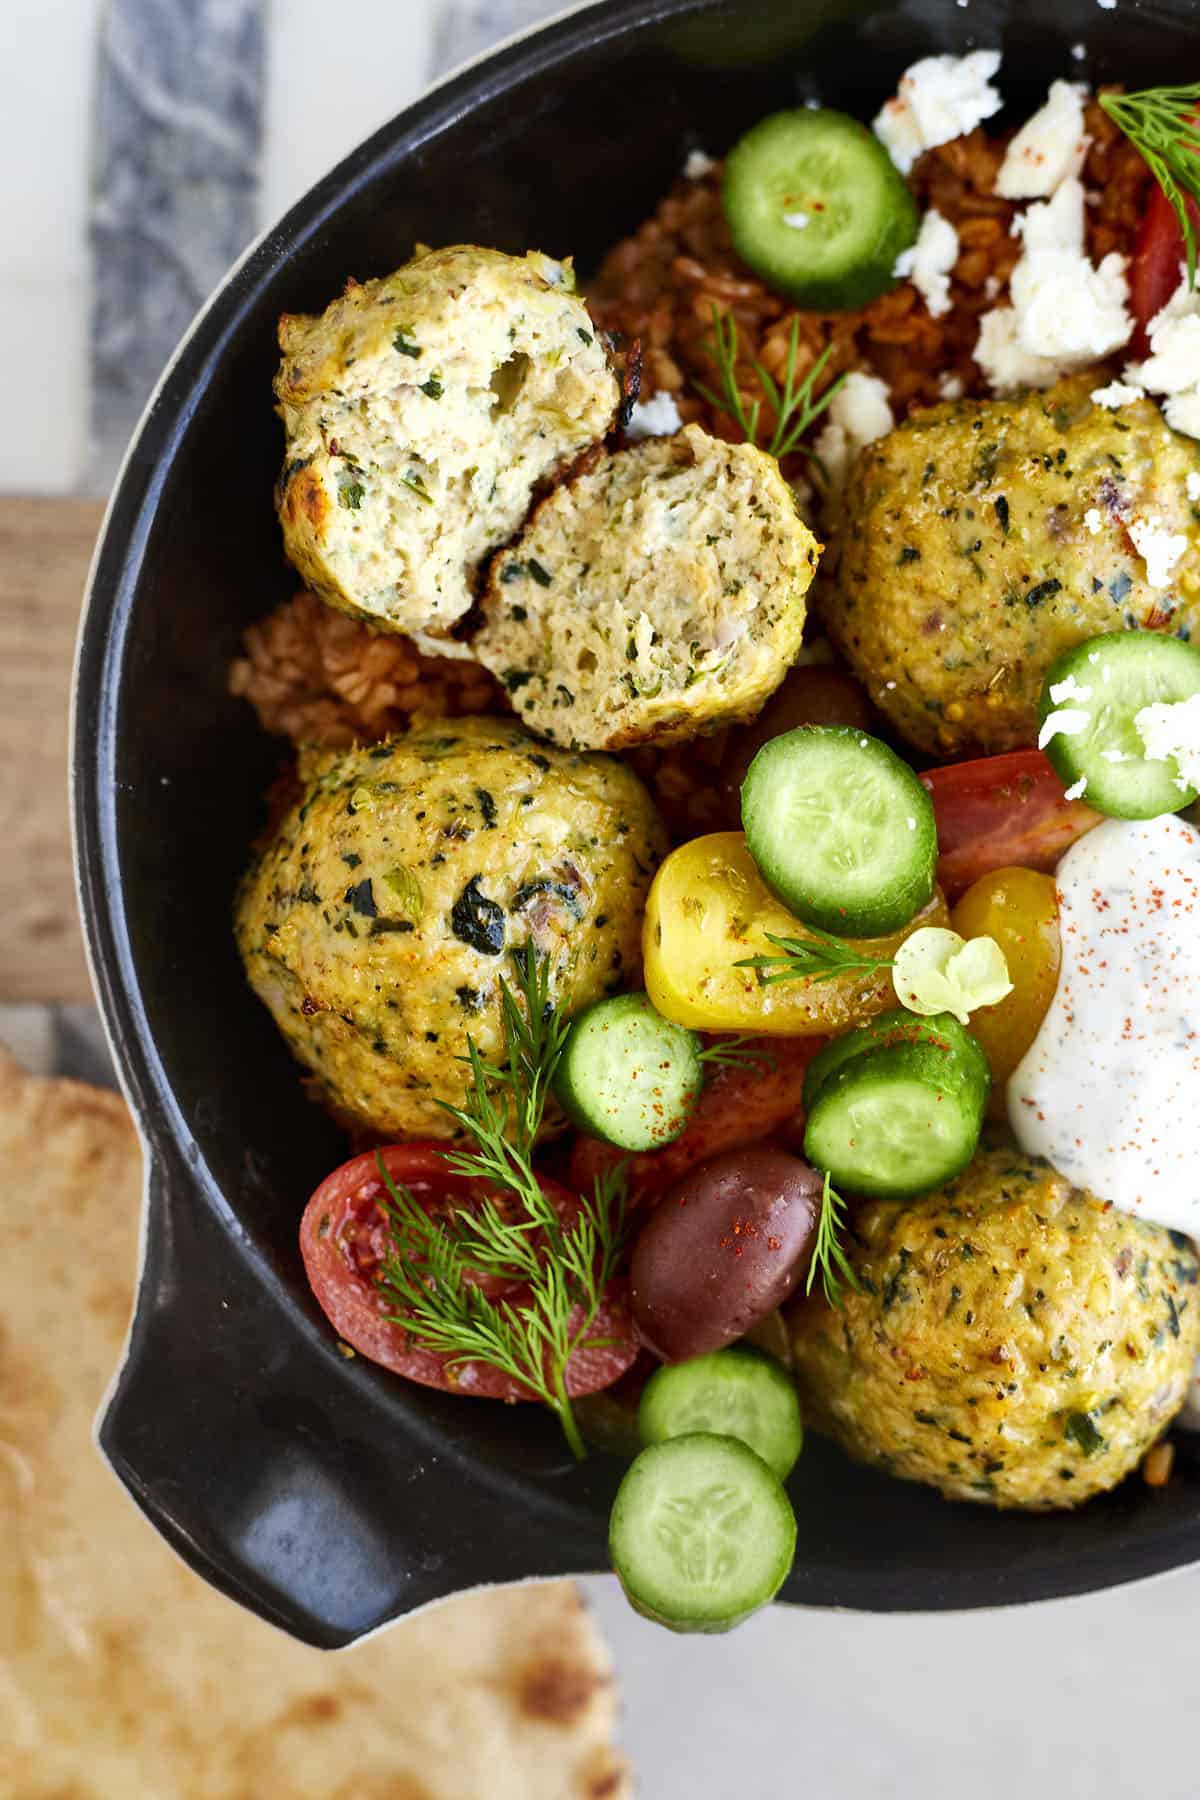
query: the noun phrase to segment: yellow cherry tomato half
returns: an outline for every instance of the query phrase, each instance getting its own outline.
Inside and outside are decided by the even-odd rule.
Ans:
[[[1005,1117],[1004,1085],[1033,1042],[1053,998],[1059,975],[1061,947],[1055,880],[1052,876],[1022,867],[1009,867],[987,874],[970,886],[952,910],[951,925],[964,939],[984,935],[994,938],[1005,954],[1013,990],[1003,1001],[972,1014],[970,1027],[986,1053],[994,1078],[989,1110],[992,1117]]]
[[[782,906],[762,881],[740,831],[710,834],[679,846],[661,865],[648,896],[643,935],[645,988],[658,1011],[671,1021],[704,1031],[746,1031],[791,1036],[838,1033],[896,1004],[890,969],[849,972],[826,981],[806,979],[764,982],[755,969],[735,966],[746,958],[780,953],[769,937],[810,938],[813,934]],[[889,959],[901,941],[921,926],[947,924],[948,911],[940,892],[904,930],[883,938],[854,941],[865,955]]]

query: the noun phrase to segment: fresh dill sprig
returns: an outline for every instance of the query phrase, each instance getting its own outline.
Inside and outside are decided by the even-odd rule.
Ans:
[[[1168,86],[1126,94],[1101,93],[1098,97],[1101,108],[1135,146],[1151,170],[1175,212],[1186,251],[1189,288],[1197,287],[1197,238],[1186,202],[1189,197],[1200,204],[1200,119],[1196,118],[1200,102],[1200,82],[1184,86]]]
[[[624,1243],[626,1188],[623,1164],[597,1176],[591,1195],[580,1197],[577,1212],[565,1221],[543,1192],[530,1160],[568,1027],[549,998],[549,963],[527,946],[524,956],[513,956],[520,1000],[502,979],[503,1059],[486,1062],[473,1039],[468,1039],[469,1090],[463,1107],[445,1106],[473,1146],[446,1151],[447,1169],[487,1185],[494,1192],[434,1220],[390,1175],[379,1156],[376,1161],[389,1198],[384,1204],[391,1232],[377,1281],[398,1309],[393,1317],[419,1344],[458,1363],[479,1359],[527,1386],[558,1418],[575,1457],[586,1454],[566,1388],[566,1369],[575,1350],[605,1342],[589,1336],[607,1285],[616,1273]],[[511,1299],[486,1293],[480,1278],[521,1283],[525,1292]]]
[[[841,1310],[841,1289],[843,1281],[856,1292],[861,1292],[861,1284],[842,1246],[841,1235],[845,1227],[844,1211],[845,1203],[832,1187],[830,1173],[825,1171],[820,1214],[818,1218],[816,1244],[808,1272],[805,1292],[810,1295],[819,1271],[825,1298],[829,1305]]]
[[[707,1067],[727,1067],[737,1069],[753,1069],[772,1062],[770,1051],[759,1038],[746,1034],[723,1037],[699,1050],[699,1061]]]
[[[803,376],[797,377],[796,367],[799,349],[799,316],[794,314],[789,335],[783,390],[755,356],[749,360],[775,418],[769,441],[760,447],[779,460],[794,452],[805,454],[824,473],[824,468],[814,448],[800,440],[826,408],[846,375],[837,376],[818,397],[814,391],[834,349],[830,343]],[[719,374],[719,392],[696,380],[692,385],[710,404],[734,418],[747,441],[757,446],[762,402],[758,397],[747,406],[737,383],[738,331],[734,316],[712,307],[713,337],[707,348]]]
[[[767,939],[780,953],[774,956],[762,954],[739,961],[735,967],[757,969],[762,985],[802,978],[814,985],[829,981],[851,972],[871,972],[894,967],[894,958],[872,956],[859,946],[813,926],[811,938],[799,939],[767,933]]]

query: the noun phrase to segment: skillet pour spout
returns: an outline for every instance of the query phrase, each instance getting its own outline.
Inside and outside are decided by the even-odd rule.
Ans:
[[[130,450],[96,556],[79,648],[74,706],[73,810],[80,892],[95,979],[123,1082],[150,1149],[145,1258],[131,1344],[98,1429],[102,1450],[154,1525],[208,1580],[279,1626],[318,1646],[342,1646],[390,1619],[475,1583],[584,1572],[605,1565],[606,1514],[623,1465],[600,1454],[574,1466],[553,1420],[531,1405],[508,1407],[419,1389],[342,1352],[307,1290],[296,1234],[307,1197],[347,1150],[302,1089],[288,1054],[245,982],[231,938],[231,903],[281,754],[225,683],[246,627],[292,592],[270,499],[283,448],[271,401],[279,314],[319,311],[346,283],[396,269],[420,241],[573,254],[584,281],[606,250],[652,213],[696,147],[717,156],[763,115],[813,97],[869,120],[917,57],[998,46],[1005,98],[1026,117],[1056,77],[1147,86],[1200,72],[1194,0],[1149,0],[1107,11],[1090,0],[905,0],[604,0],[507,46],[443,84],[361,146],[251,249],[201,314],[165,375]],[[1088,1591],[1200,1560],[1200,1483],[1179,1479],[1157,1494],[1135,1482],[1073,1514],[1025,1515],[960,1504],[849,1463],[833,1446],[811,1439],[789,1485],[798,1520],[798,1556],[781,1598],[808,1605],[899,1611],[986,1606]]]
[[[559,1529],[546,1544],[537,1521],[489,1492],[454,1445],[387,1444],[370,1386],[331,1366],[322,1333],[299,1334],[281,1329],[279,1311],[208,1207],[197,1206],[188,1179],[154,1164],[149,1181],[147,1232],[138,1303],[127,1352],[100,1422],[99,1446],[136,1501],[184,1560],[227,1595],[316,1648],[339,1649],[396,1617],[476,1584],[582,1571],[601,1562],[595,1531]]]

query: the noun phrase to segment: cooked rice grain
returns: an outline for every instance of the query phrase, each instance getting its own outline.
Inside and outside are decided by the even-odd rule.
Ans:
[[[421,718],[507,712],[503,696],[489,673],[474,662],[422,655],[410,640],[395,634],[382,634],[324,605],[312,592],[302,591],[245,632],[245,654],[230,670],[230,691],[251,701],[265,729],[300,743],[339,747],[382,738]]]

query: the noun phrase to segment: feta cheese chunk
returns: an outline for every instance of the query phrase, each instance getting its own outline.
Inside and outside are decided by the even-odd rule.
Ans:
[[[635,402],[624,434],[629,441],[636,441],[649,437],[671,435],[680,430],[683,423],[675,398],[670,392],[663,390],[644,401]]]
[[[873,122],[873,129],[898,169],[906,174],[923,152],[963,135],[997,112],[1002,104],[1001,96],[991,83],[1001,64],[1000,51],[979,50],[960,57],[945,55],[927,57],[912,65],[901,79],[896,96],[887,102]]]
[[[1092,390],[1090,396],[1093,403],[1114,411],[1125,405],[1145,397],[1145,389],[1140,386],[1114,381],[1106,386]]]
[[[1150,354],[1143,362],[1126,366],[1125,380],[1139,383],[1154,394],[1165,398],[1163,409],[1168,425],[1187,436],[1200,437],[1200,295],[1189,289],[1185,267],[1181,266],[1179,287],[1148,326]]]
[[[688,153],[683,168],[683,175],[687,180],[696,181],[702,179],[716,167],[716,161],[699,148],[695,148]]]
[[[930,315],[937,318],[950,310],[949,276],[958,259],[959,241],[955,227],[935,209],[930,209],[923,217],[916,242],[897,258],[894,269],[896,278],[909,278],[925,301]]]
[[[1024,242],[1024,253],[1010,277],[1010,307],[994,309],[982,316],[975,357],[995,392],[1004,393],[1023,386],[1046,387],[1063,374],[1089,365],[1126,343],[1132,331],[1124,258],[1113,252],[1095,268],[1084,254],[1084,190],[1076,177],[1066,178],[1049,201],[1031,205],[1012,227]]]
[[[879,377],[852,370],[834,393],[827,412],[825,424],[815,442],[815,449],[825,466],[833,490],[840,489],[858,452],[867,444],[883,436],[893,428],[895,422],[890,403],[889,388]]]
[[[1185,534],[1172,534],[1165,530],[1158,518],[1133,518],[1127,523],[1128,534],[1139,554],[1144,559],[1148,585],[1156,589],[1170,588],[1173,568],[1188,549],[1188,540]]]
[[[1134,725],[1144,745],[1146,758],[1153,761],[1174,761],[1178,769],[1178,784],[1182,792],[1200,786],[1200,693],[1183,701],[1170,703],[1156,703],[1141,709],[1135,716]]]
[[[1012,234],[1022,238],[1026,255],[1041,251],[1069,251],[1082,255],[1085,241],[1085,192],[1081,183],[1073,177],[1064,181],[1049,200],[1031,205],[1013,220]]]
[[[1054,360],[1031,352],[1025,348],[1020,339],[1017,316],[1012,307],[992,308],[981,316],[979,335],[973,352],[974,358],[995,394],[1007,394],[1026,387],[1042,388],[1051,386],[1058,376],[1058,365]]]
[[[1064,180],[1080,175],[1090,140],[1084,128],[1083,99],[1087,91],[1083,84],[1060,81],[1053,82],[1045,105],[1030,118],[1011,141],[996,178],[995,192],[1008,199],[1044,198],[1052,195]]]
[[[1092,714],[1088,711],[1079,708],[1065,707],[1049,712],[1040,728],[1037,743],[1038,748],[1043,750],[1058,736],[1076,736],[1087,730],[1091,723]]]

